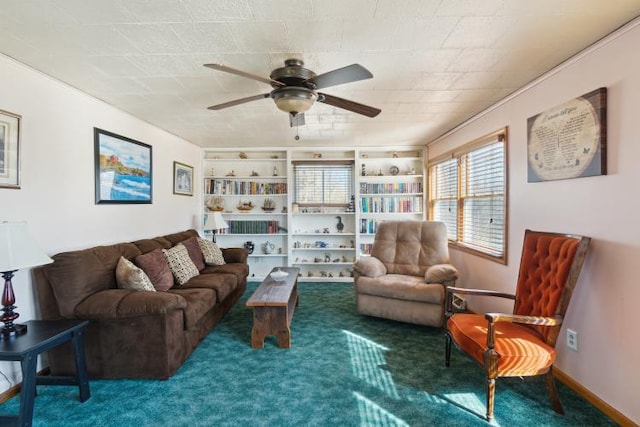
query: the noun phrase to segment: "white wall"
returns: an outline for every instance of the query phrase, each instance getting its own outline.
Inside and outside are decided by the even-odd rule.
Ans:
[[[201,149],[194,145],[39,73],[0,54],[0,109],[22,115],[21,153],[21,189],[0,189],[0,220],[26,220],[30,231],[46,253],[52,255],[62,251],[146,238],[195,227],[195,214],[200,211]],[[142,205],[96,205],[94,191],[94,150],[93,127],[97,127],[152,145],[153,191],[153,203]],[[37,318],[37,304],[30,270],[21,270],[13,279],[20,321]],[[194,197],[173,195],[173,161],[178,161],[195,167],[194,180]],[[11,382],[0,376],[0,390],[5,390],[20,380],[18,363],[2,363],[0,369]]]
[[[640,392],[640,341],[637,329],[640,324],[640,290],[637,268],[640,261],[640,227],[638,219],[640,208],[640,56],[636,53],[640,41],[640,24],[636,22],[596,49],[592,49],[517,96],[429,146],[430,158],[507,125],[509,129],[508,156],[509,182],[508,265],[504,266],[452,249],[452,261],[462,270],[461,286],[488,288],[514,292],[524,231],[529,229],[580,234],[592,237],[592,244],[567,314],[558,345],[557,367],[636,423],[640,423],[640,407],[637,403]],[[604,176],[538,183],[527,183],[527,146],[526,124],[529,117],[600,87],[608,87],[608,175]],[[579,352],[567,350],[564,333],[567,327],[578,332]],[[481,310],[486,306],[476,300],[471,303],[472,309]]]

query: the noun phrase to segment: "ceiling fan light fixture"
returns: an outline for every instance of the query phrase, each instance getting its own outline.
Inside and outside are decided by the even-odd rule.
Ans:
[[[297,114],[306,112],[312,107],[318,95],[313,91],[309,89],[301,87],[283,87],[273,90],[272,96],[277,107],[284,112]]]

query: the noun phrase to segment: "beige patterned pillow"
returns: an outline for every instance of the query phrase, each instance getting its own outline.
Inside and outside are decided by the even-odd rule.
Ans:
[[[192,278],[199,275],[199,271],[189,256],[187,249],[183,244],[179,243],[177,245],[167,250],[163,249],[163,253],[166,259],[170,269],[180,287]]]
[[[136,266],[129,260],[121,256],[116,267],[116,281],[119,288],[140,291],[151,291],[155,292],[155,288],[146,273],[140,268]]]
[[[205,260],[205,264],[210,265],[222,265],[226,264],[222,252],[215,242],[209,241],[198,237],[198,241]]]

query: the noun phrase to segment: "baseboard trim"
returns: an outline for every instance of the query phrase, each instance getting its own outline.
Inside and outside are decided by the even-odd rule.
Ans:
[[[625,427],[632,427],[633,426],[638,427],[639,426],[616,409],[603,400],[565,373],[555,367],[553,370],[555,378],[564,384],[604,413],[617,423]]]
[[[15,396],[19,394],[21,390],[22,382],[20,382],[0,394],[0,405]],[[47,375],[50,373],[50,369],[51,368],[47,367],[37,372],[36,375]]]

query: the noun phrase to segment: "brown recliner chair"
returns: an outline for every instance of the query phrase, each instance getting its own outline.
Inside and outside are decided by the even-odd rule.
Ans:
[[[439,327],[443,324],[445,286],[453,285],[458,276],[457,270],[449,263],[448,241],[445,223],[430,221],[391,221],[380,224],[373,245],[370,257],[363,256],[354,265],[354,275],[357,310],[361,314],[416,324]]]

